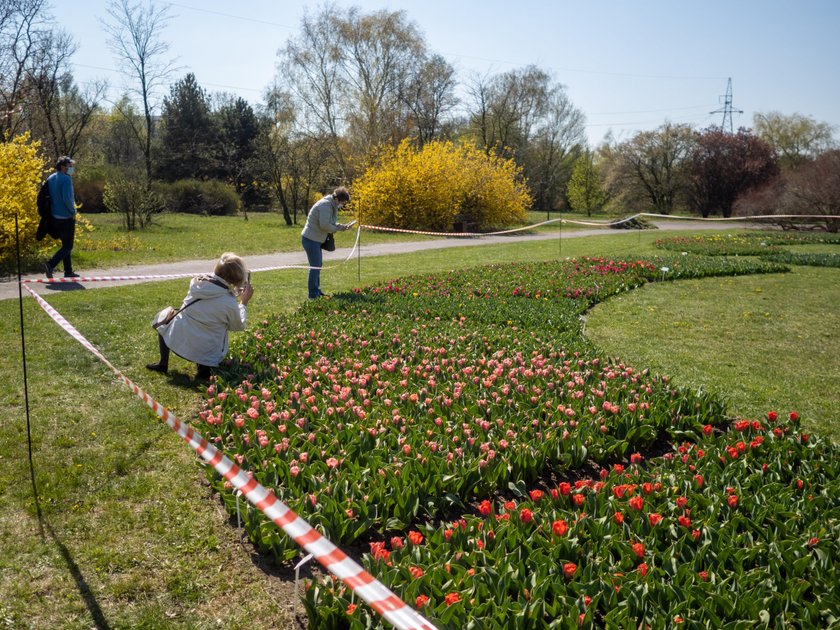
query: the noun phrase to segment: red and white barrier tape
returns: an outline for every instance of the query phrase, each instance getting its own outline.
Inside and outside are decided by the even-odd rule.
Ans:
[[[501,235],[528,230],[548,224],[558,222],[562,224],[578,225],[596,227],[612,227],[626,223],[643,216],[677,220],[688,220],[712,222],[721,221],[735,221],[748,222],[755,219],[779,219],[798,218],[803,219],[807,218],[818,219],[840,219],[840,216],[828,215],[760,215],[745,217],[731,217],[725,218],[711,217],[707,218],[647,213],[642,212],[616,221],[585,221],[561,218],[553,219],[514,229],[494,232],[435,232],[367,225],[362,225],[363,228],[378,231],[434,236],[464,237],[466,238]]]
[[[640,217],[650,217],[675,220],[688,220],[704,222],[747,222],[760,219],[803,219],[807,218],[820,219],[840,219],[838,215],[760,215],[745,217],[709,217],[709,218],[648,213],[638,213],[626,218],[608,222],[586,221],[558,218],[508,230],[492,232],[438,232],[415,230],[360,224],[357,229],[356,239],[351,250],[345,259],[335,264],[316,267],[305,265],[284,265],[253,268],[251,272],[261,272],[294,269],[308,270],[313,269],[325,270],[337,267],[346,263],[353,257],[359,245],[361,229],[398,233],[433,236],[470,238],[503,235],[524,231],[554,223],[608,228],[632,221]],[[195,273],[172,274],[88,277],[69,278],[57,277],[52,279],[42,278],[33,278],[21,279],[21,283],[73,283],[167,279],[194,277]]]
[[[557,222],[567,222],[567,220],[561,218],[557,218],[513,229],[493,232],[440,232],[424,231],[368,225],[360,225],[361,228],[377,231],[382,231],[400,233],[405,233],[421,235],[438,236],[463,237],[473,237],[492,236],[508,234],[528,230],[545,225]]]
[[[21,283],[40,283],[44,284],[59,283],[73,283],[146,280],[163,280],[168,279],[191,278],[198,274],[194,273],[118,276],[102,276],[67,278],[61,277],[51,278],[31,278],[21,279]],[[316,269],[324,270],[340,266],[348,262],[358,248],[360,237],[360,229],[357,229],[356,239],[351,250],[345,259],[335,264],[316,267],[305,265],[286,265],[263,267],[251,269],[251,272],[259,272],[289,269],[301,269],[305,270]]]
[[[31,294],[46,313],[65,331],[109,367],[117,376],[124,383],[196,452],[203,459],[245,496],[249,501],[302,547],[314,555],[323,567],[342,581],[374,610],[399,630],[436,630],[435,626],[406,604],[401,599],[349,557],[275,496],[272,491],[263,486],[187,424],[183,422],[122,373],[92,344],[59,313],[39,295],[28,287],[23,287]]]
[[[96,282],[121,281],[146,280],[155,279],[176,279],[196,276],[196,273],[183,273],[181,274],[166,274],[144,275],[116,276],[102,276],[80,277],[68,278],[64,277],[46,278],[29,278],[21,279],[21,283],[42,283],[46,284],[59,283],[73,283]]]

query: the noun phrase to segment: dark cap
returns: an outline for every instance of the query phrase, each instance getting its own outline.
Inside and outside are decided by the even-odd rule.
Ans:
[[[71,166],[76,162],[69,156],[62,156],[57,159],[55,168],[57,170],[64,166]]]

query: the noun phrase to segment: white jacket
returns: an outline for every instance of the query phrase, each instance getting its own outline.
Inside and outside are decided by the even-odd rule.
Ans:
[[[210,367],[217,367],[228,352],[228,331],[240,331],[246,328],[246,307],[240,304],[226,282],[217,275],[205,276],[191,279],[189,291],[182,306],[190,305],[183,310],[168,324],[158,328],[158,332],[172,351],[186,360]],[[211,278],[225,286],[220,286],[211,282]],[[196,303],[190,304],[197,299]]]

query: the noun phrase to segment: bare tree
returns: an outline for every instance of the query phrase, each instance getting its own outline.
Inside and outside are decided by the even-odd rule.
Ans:
[[[456,85],[454,68],[440,55],[433,55],[429,58],[421,60],[417,69],[409,75],[401,90],[401,97],[409,111],[412,124],[416,131],[418,148],[438,138],[442,130],[444,117],[459,103],[454,91]]]
[[[310,137],[326,137],[330,139],[328,150],[339,166],[346,179],[347,169],[345,157],[340,149],[339,139],[344,131],[344,124],[340,112],[340,95],[343,88],[340,63],[339,18],[335,7],[327,7],[318,16],[304,15],[299,36],[288,41],[285,49],[278,52],[282,60],[280,66],[283,77],[301,104],[301,122]]]
[[[835,233],[840,231],[840,220],[827,217],[837,215],[840,207],[840,150],[834,149],[823,152],[812,161],[787,175],[787,186],[783,198],[781,210],[785,213],[827,215],[823,225],[827,231]]]
[[[96,81],[83,91],[74,83],[72,75],[67,69],[70,57],[76,52],[76,45],[68,33],[59,30],[46,33],[43,38],[43,43],[31,57],[27,72],[29,103],[28,113],[30,130],[48,146],[53,155],[75,155],[85,128],[89,125],[103,98],[107,87],[106,82]]]
[[[132,128],[144,154],[147,187],[151,187],[152,175],[152,165],[151,150],[154,127],[153,111],[157,105],[158,90],[166,85],[169,78],[176,69],[172,60],[165,59],[170,47],[169,43],[161,39],[161,33],[170,19],[169,10],[170,5],[156,5],[151,1],[147,6],[127,0],[111,0],[108,10],[110,21],[103,23],[110,38],[109,45],[125,75],[133,83],[128,92],[141,100],[143,112],[144,129],[132,123]],[[134,122],[126,111],[126,119]]]
[[[491,77],[475,77],[468,88],[474,101],[470,115],[473,131],[485,149],[509,157],[519,157],[531,138],[536,123],[546,116],[552,92],[557,87],[552,85],[550,75],[533,65]]]
[[[297,122],[294,100],[290,94],[275,87],[266,96],[267,105],[257,143],[261,164],[279,202],[287,225],[297,224],[298,211],[307,212],[312,191],[319,187],[324,166],[331,158],[326,148],[332,143],[326,138],[320,138],[296,132]]]
[[[43,48],[43,38],[48,31],[46,13],[48,6],[47,0],[3,0],[0,4],[0,137],[15,135],[26,128],[26,118],[22,106],[28,96],[29,85],[27,79],[27,70],[36,51]]]
[[[279,53],[282,77],[300,103],[300,120],[310,138],[329,138],[328,150],[339,168],[341,180],[352,179],[350,153],[363,158],[378,144],[398,142],[409,134],[409,118],[400,93],[425,52],[425,42],[416,27],[406,19],[404,12],[381,11],[363,15],[358,8],[340,9],[328,4],[316,15],[304,15],[300,34],[289,41]]]
[[[351,139],[358,153],[367,156],[377,145],[397,143],[407,136],[399,92],[416,65],[415,60],[425,55],[425,42],[415,25],[407,20],[405,12],[381,10],[371,14],[362,14],[353,6],[343,17],[339,24],[342,47],[341,62],[347,86],[348,103],[355,106],[347,108],[347,117]]]
[[[652,208],[656,213],[669,214],[684,203],[689,186],[687,164],[693,145],[693,132],[689,126],[667,123],[653,131],[640,132],[630,139],[615,146],[603,147],[602,152],[607,168],[607,177],[610,190],[625,203],[642,210]]]
[[[551,209],[561,202],[574,160],[585,145],[584,116],[571,102],[563,85],[553,81],[548,73],[535,66],[529,66],[491,77],[473,77],[468,86],[472,102],[469,114],[469,130],[478,143],[488,152],[515,159],[522,167],[537,207]]]
[[[558,84],[552,90],[545,115],[537,122],[533,136],[524,151],[524,172],[529,181],[536,208],[553,209],[559,206],[564,196],[575,161],[586,146],[584,114],[572,104],[564,88]]]

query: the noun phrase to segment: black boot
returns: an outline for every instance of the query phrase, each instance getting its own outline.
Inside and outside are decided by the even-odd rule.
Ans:
[[[151,363],[146,365],[147,369],[163,373],[167,373],[168,369],[168,363],[170,351],[162,336],[159,334],[158,336],[160,359],[158,363]]]

